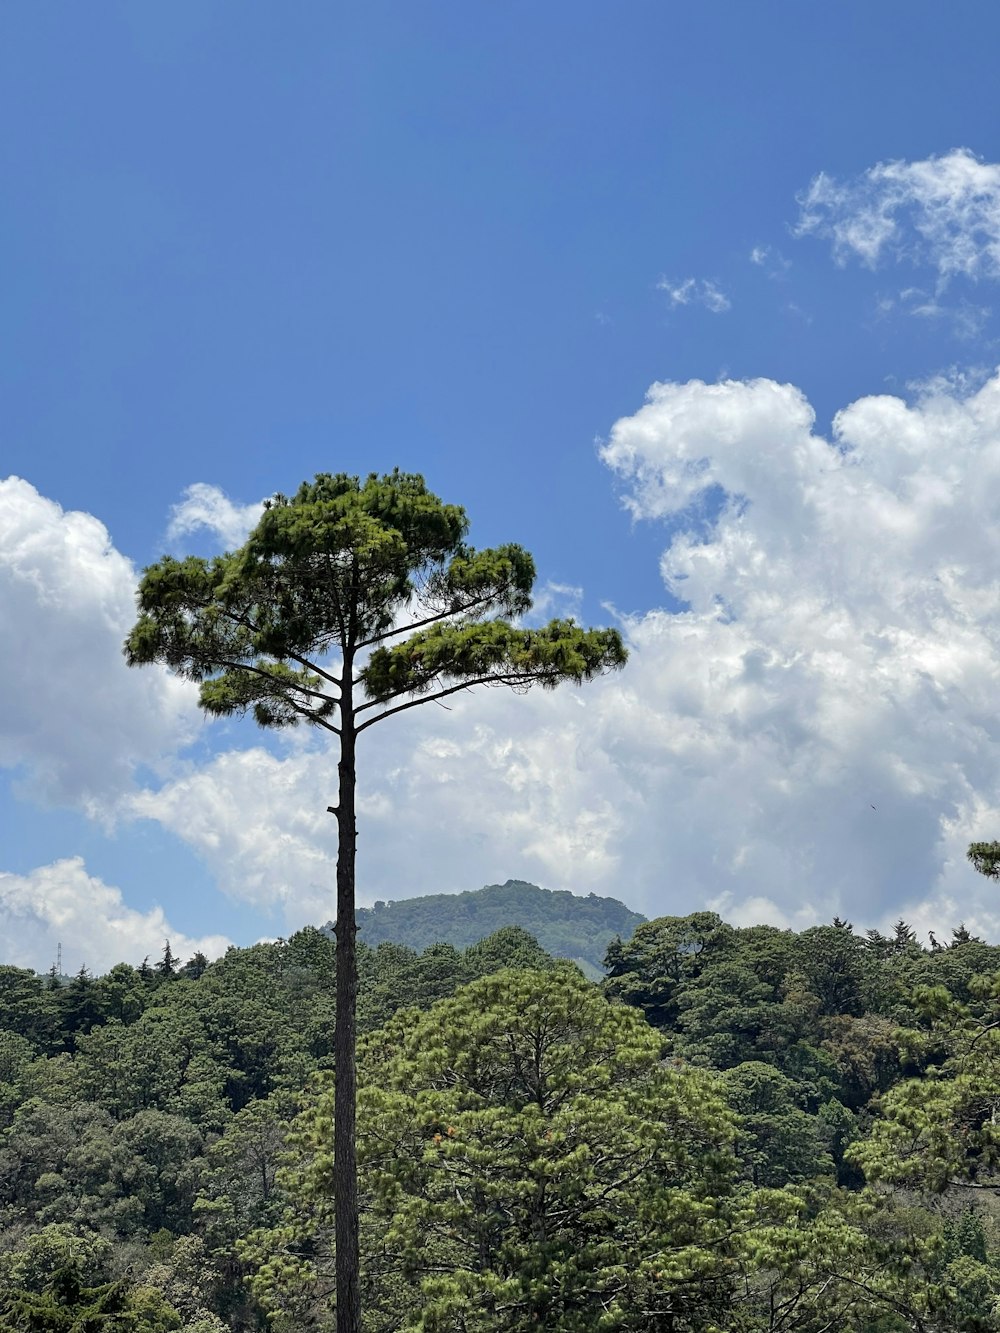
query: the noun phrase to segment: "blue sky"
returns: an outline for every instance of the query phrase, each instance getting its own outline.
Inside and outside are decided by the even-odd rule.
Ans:
[[[13,648],[0,680],[0,927],[8,960],[46,967],[60,938],[70,967],[156,952],[163,935],[215,950],[331,915],[330,755],[315,738],[266,739],[245,725],[201,724],[188,690],[155,674],[127,673],[118,656],[137,570],[167,549],[210,550],[237,538],[258,500],[320,470],[421,470],[439,493],[468,507],[478,544],[518,539],[537,556],[543,611],[621,624],[634,646],[630,670],[584,694],[477,701],[404,724],[372,746],[362,781],[361,901],[524,877],[553,887],[612,893],[651,915],[715,905],[732,919],[807,923],[840,913],[872,925],[900,914],[939,930],[964,918],[1000,939],[989,889],[961,862],[966,841],[1000,832],[1000,780],[990,702],[996,698],[995,550],[1000,179],[994,64],[1000,18],[988,4],[725,5],[199,3],[5,8],[0,15],[0,266],[0,621]]]

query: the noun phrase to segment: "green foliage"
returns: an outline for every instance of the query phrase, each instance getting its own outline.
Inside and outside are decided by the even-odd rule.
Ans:
[[[614,941],[607,950],[608,994],[629,1003],[641,1006],[654,1026],[667,1026],[676,1019],[678,1012],[678,993],[682,986],[698,977],[711,957],[724,949],[732,932],[714,912],[700,912],[681,918],[666,917],[640,925],[629,941]]]
[[[971,844],[968,850],[968,858],[978,872],[989,878],[1000,878],[1000,842],[976,842]]]
[[[935,1281],[935,1245],[933,1223],[926,1213],[898,1208],[891,1200],[871,1194],[853,1195],[824,1185],[813,1189],[762,1194],[760,1222],[746,1237],[740,1256],[741,1272],[725,1333],[777,1333],[793,1329],[800,1333],[827,1333],[834,1328],[849,1333],[970,1333],[975,1326],[952,1322],[953,1311]]]
[[[250,1231],[277,1220],[282,1204],[276,1185],[277,1173],[285,1151],[289,1122],[297,1109],[297,1099],[287,1092],[278,1092],[248,1105],[229,1122],[224,1133],[210,1148],[200,1180],[201,1191],[195,1207],[201,1229],[215,1249],[232,1246],[236,1239]]]
[[[552,686],[568,679],[578,683],[624,664],[626,653],[616,630],[585,630],[570,621],[555,621],[539,629],[521,629],[510,621],[529,609],[535,573],[531,557],[515,544],[478,552],[464,543],[469,521],[461,507],[443,504],[417,475],[395,472],[379,477],[320,474],[290,497],[275,496],[241,550],[212,559],[165,557],[145,571],[139,587],[139,618],[124,646],[130,666],[161,662],[201,685],[201,706],[215,715],[252,714],[261,726],[287,726],[303,721],[337,731],[334,718],[356,685],[373,705],[390,705],[357,724],[357,731],[429,693],[436,696],[475,683]],[[333,651],[351,674],[356,653],[369,655],[351,680],[322,664]],[[407,609],[415,614],[406,639],[392,646],[385,641],[407,631],[399,619]]]
[[[806,976],[809,990],[819,1000],[819,1012],[825,1016],[846,1015],[859,1016],[871,1007],[879,974],[869,965],[864,942],[846,925],[831,925],[811,928],[798,936],[796,954],[799,966]]]
[[[550,689],[568,680],[580,685],[610,668],[623,666],[627,658],[616,630],[587,631],[570,620],[555,620],[537,629],[522,629],[500,620],[457,626],[438,624],[416,632],[399,645],[374,650],[361,676],[368,697],[382,703],[404,695],[418,695],[428,692],[442,680],[467,678],[487,681],[494,677],[510,685],[537,683]]]
[[[0,1178],[3,1202],[21,1219],[105,1227],[121,1235],[142,1235],[159,1226],[188,1226],[202,1141],[197,1129],[186,1120],[156,1111],[143,1111],[125,1122],[115,1123],[101,1107],[83,1102],[65,1108],[32,1101],[20,1108],[0,1148]]]
[[[947,1188],[994,1183],[1000,1160],[1000,1125],[997,1118],[996,1086],[1000,1065],[1000,1028],[996,1017],[985,1023],[941,988],[919,992],[925,1026],[902,1036],[914,1053],[932,1052],[934,1061],[920,1077],[902,1080],[883,1096],[870,1136],[853,1147],[850,1154],[870,1180],[943,1192]],[[1000,1006],[1000,985],[995,981],[989,988],[995,1014]]]
[[[806,1114],[801,1105],[802,1092],[795,1082],[770,1065],[750,1060],[726,1072],[724,1080],[727,1100],[739,1117],[738,1151],[747,1179],[756,1186],[778,1187],[832,1174],[833,1162],[828,1152],[822,1125],[816,1117]]]
[[[58,1013],[52,993],[38,975],[25,969],[2,964],[0,968],[0,1030],[12,1031],[29,1041],[36,1050],[48,1052],[58,1039]]]
[[[581,897],[565,891],[549,891],[519,880],[456,894],[436,894],[378,904],[357,910],[359,938],[373,947],[387,941],[420,950],[443,940],[462,950],[514,925],[531,934],[545,952],[577,962],[594,977],[600,975],[606,949],[616,937],[627,938],[645,919],[616,900],[592,895]],[[497,960],[497,966],[535,965],[512,957]]]
[[[474,976],[482,977],[507,968],[544,970],[552,961],[548,953],[535,935],[517,924],[500,928],[469,947],[465,951],[465,961]]]
[[[729,1069],[751,1060],[770,1063],[801,1085],[811,1114],[834,1094],[850,1109],[858,1110],[899,1075],[895,1013],[915,960],[902,952],[892,963],[845,925],[818,927],[797,934],[764,926],[735,930],[710,912],[663,918],[642,925],[628,942],[613,944],[608,952],[607,993],[642,1007],[651,1022],[666,1033],[674,1053],[712,1068]]]
[[[716,1080],[704,1071],[666,1067],[660,1060],[660,1041],[633,1010],[608,1004],[575,970],[564,967],[541,972],[506,971],[473,983],[421,1016],[404,1013],[366,1042],[361,1059],[366,1078],[359,1105],[359,1148],[369,1233],[365,1253],[369,1327],[433,1330],[653,1328],[642,1312],[652,1289],[674,1312],[676,1330],[713,1328],[712,1310],[724,1285],[724,1240],[733,1217],[734,1125]],[[326,1090],[297,1123],[300,1163],[284,1181],[291,1205],[284,1226],[254,1239],[247,1251],[259,1259],[258,1288],[277,1309],[296,1319],[321,1299],[329,1258],[329,1098]]]
[[[993,1202],[1000,1180],[996,1087],[1000,1084],[1000,951],[958,929],[947,947],[921,948],[903,922],[892,935],[857,937],[843,924],[800,934],[763,927],[737,930],[701,913],[652,922],[610,950],[613,971],[602,990],[548,956],[522,927],[506,927],[463,951],[441,942],[419,951],[394,942],[360,948],[362,1219],[367,1331],[604,1328],[730,1333],[1000,1333],[1000,1226]],[[310,930],[188,968],[173,960],[52,984],[20,969],[0,969],[7,1022],[0,1049],[0,1333],[36,1329],[262,1333],[267,1320],[247,1278],[272,1307],[274,1333],[331,1328],[330,1028],[335,980],[334,946],[322,931]],[[581,901],[601,920],[602,900]],[[407,906],[376,910],[377,921]]]
[[[180,1316],[155,1288],[110,1277],[111,1245],[100,1237],[78,1234],[63,1226],[51,1225],[28,1237],[20,1246],[0,1257],[0,1333],[178,1333],[183,1324]]]

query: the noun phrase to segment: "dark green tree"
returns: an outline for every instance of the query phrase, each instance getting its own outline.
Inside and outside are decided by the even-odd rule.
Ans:
[[[0,965],[0,1029],[15,1032],[29,1040],[37,1049],[50,1049],[57,1047],[58,1039],[59,1018],[53,991],[41,977],[28,970],[8,965]]]
[[[975,842],[970,844],[967,855],[977,872],[989,878],[1000,878],[1000,842]]]
[[[515,544],[477,551],[466,544],[468,520],[462,507],[442,503],[418,476],[396,471],[385,476],[319,475],[290,498],[279,494],[269,503],[243,548],[214,559],[165,557],[145,571],[138,592],[139,618],[124,646],[129,665],[161,663],[201,685],[200,705],[213,715],[252,714],[261,726],[315,725],[335,735],[339,749],[337,803],[329,808],[338,820],[335,1062],[337,1073],[335,1109],[337,1312],[339,1333],[358,1333],[360,1326],[355,1118],[356,1098],[356,753],[358,740],[372,726],[400,712],[477,685],[553,687],[564,681],[582,682],[626,662],[621,636],[614,630],[585,630],[569,619],[523,629],[515,621],[530,609],[535,570],[531,555]]]
[[[832,1160],[826,1150],[822,1124],[799,1105],[801,1094],[795,1082],[767,1063],[750,1060],[727,1072],[724,1079],[729,1105],[741,1116],[737,1147],[747,1178],[756,1186],[777,1187],[832,1174]]]
[[[520,926],[513,925],[502,928],[465,950],[465,961],[475,975],[484,976],[505,967],[543,969],[551,965],[552,960],[533,935]]]
[[[169,938],[164,944],[164,950],[160,960],[155,965],[155,970],[161,983],[172,980],[178,973],[177,960],[171,949]]]
[[[684,917],[663,917],[641,924],[627,943],[617,939],[608,948],[605,961],[608,977],[606,988],[609,996],[643,1008],[647,1018],[654,1026],[668,1028],[676,1024],[679,992],[702,973],[707,963],[730,945],[733,930],[713,912],[697,912]]]
[[[64,1043],[72,1049],[80,1037],[88,1033],[105,1021],[101,1006],[101,996],[95,981],[85,966],[81,966],[79,971],[69,984],[54,993],[60,1013]]]
[[[196,980],[203,975],[209,965],[209,960],[203,952],[197,951],[181,968],[178,975]]]
[[[133,1023],[141,1016],[152,998],[137,969],[125,963],[118,963],[109,972],[97,979],[96,986],[100,1005],[105,1018],[127,1024]]]

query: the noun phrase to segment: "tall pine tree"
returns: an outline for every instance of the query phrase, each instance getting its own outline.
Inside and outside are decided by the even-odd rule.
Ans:
[[[359,738],[373,726],[405,710],[482,684],[523,688],[584,681],[625,664],[626,652],[616,630],[585,630],[570,620],[555,620],[540,628],[522,628],[516,621],[530,608],[535,569],[530,555],[516,544],[478,551],[466,544],[468,521],[463,508],[444,503],[428,490],[421,476],[396,472],[382,476],[319,475],[290,497],[275,496],[242,548],[213,560],[164,558],[144,572],[138,595],[140,616],[124,646],[130,666],[160,662],[200,684],[201,707],[216,716],[251,713],[262,726],[279,727],[304,722],[332,733],[339,749],[337,802],[329,808],[338,820],[335,1062],[335,1200],[338,1333],[360,1333],[360,1307],[355,1123],[356,1105],[356,755]]]

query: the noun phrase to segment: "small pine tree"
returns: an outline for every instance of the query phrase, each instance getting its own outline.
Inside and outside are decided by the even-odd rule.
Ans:
[[[162,958],[155,966],[155,972],[160,983],[172,980],[177,975],[177,960],[172,952],[169,939],[166,939]]]
[[[916,942],[916,935],[912,928],[907,924],[902,917],[896,923],[894,929],[894,942],[898,951],[904,952]]]
[[[964,922],[961,922],[958,927],[952,930],[952,938],[950,947],[955,947],[966,944],[976,942],[981,942],[980,937],[975,936],[969,931]]]

